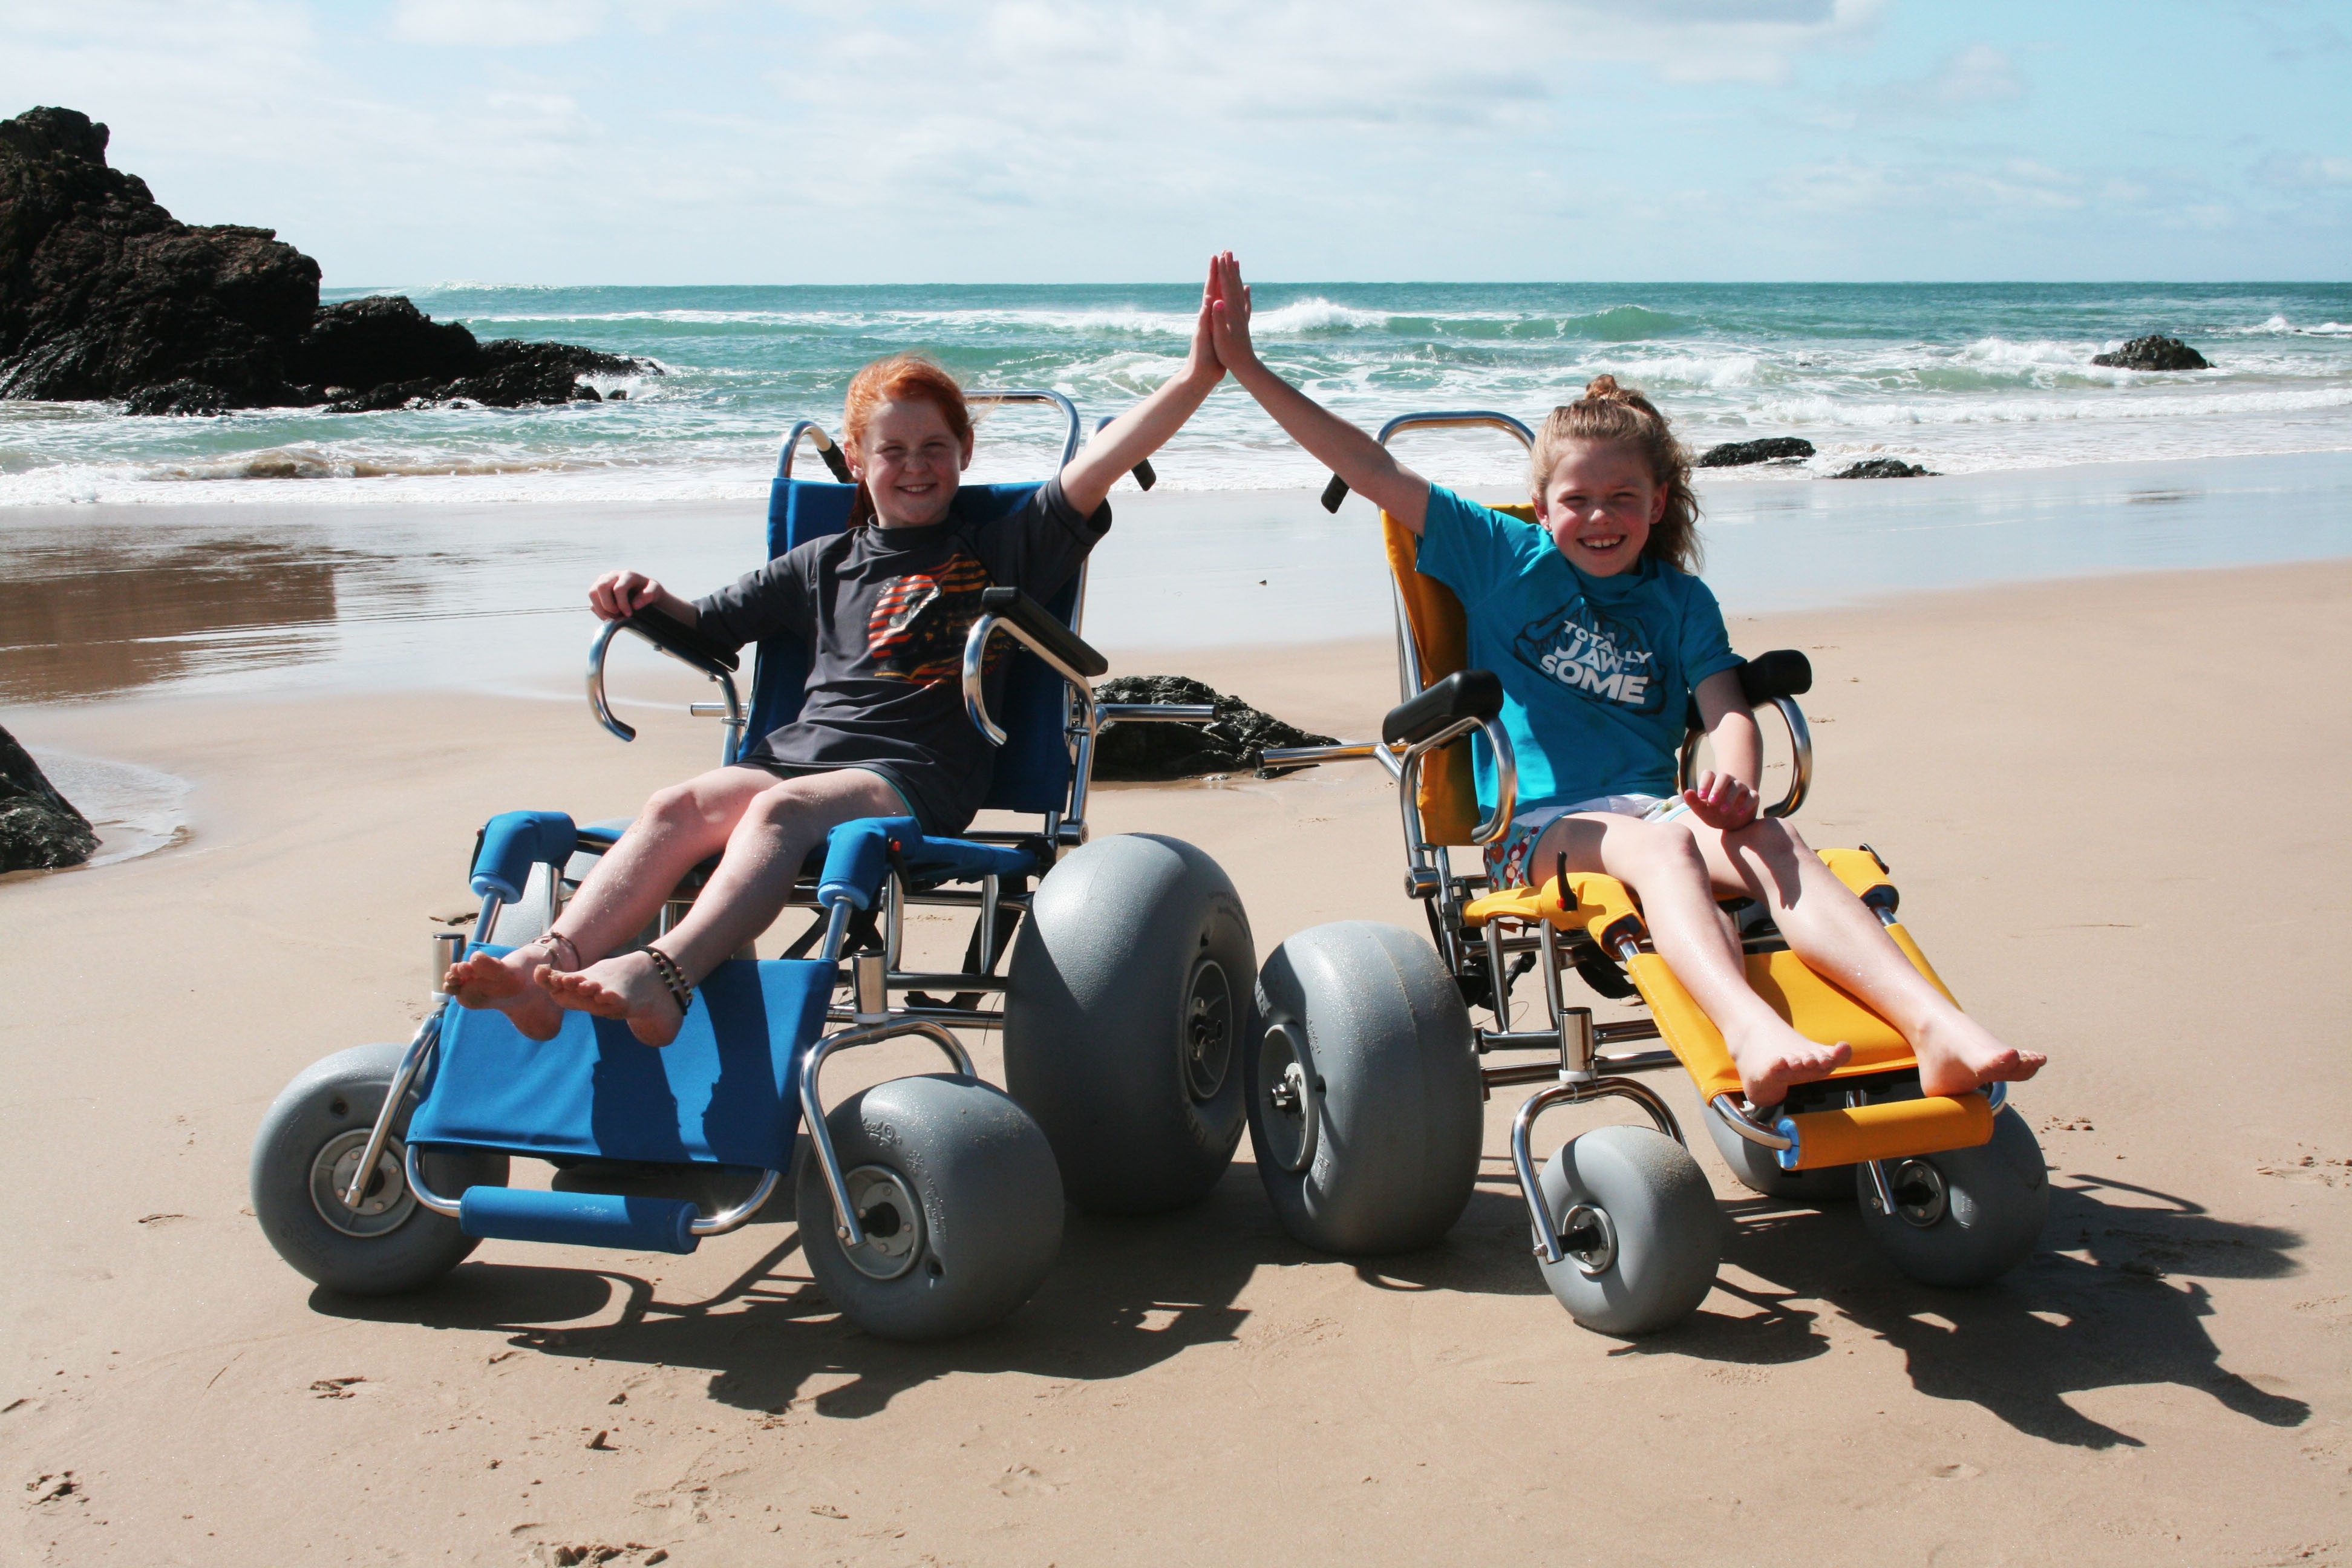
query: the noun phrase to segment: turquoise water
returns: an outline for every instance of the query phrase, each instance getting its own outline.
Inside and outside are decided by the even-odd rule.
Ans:
[[[1369,425],[1415,408],[1492,406],[1531,419],[1603,370],[1652,390],[1695,446],[1760,435],[1799,434],[1820,448],[1811,465],[1746,477],[1795,479],[1885,454],[1954,474],[2113,461],[2352,448],[2352,285],[1265,285],[1258,286],[1257,337],[1269,361],[1349,416]],[[1192,287],[492,288],[386,286],[480,334],[573,342],[658,361],[666,374],[596,379],[628,401],[524,411],[459,409],[334,416],[291,409],[183,419],[131,419],[99,405],[0,404],[0,503],[750,500],[762,492],[779,432],[796,416],[835,421],[846,375],[866,360],[904,348],[929,351],[975,387],[1055,386],[1093,414],[1115,412],[1170,374],[1181,358],[1197,290]],[[1321,473],[1230,385],[1212,400],[1158,464],[1165,484],[1187,490],[1318,484]],[[975,478],[1034,476],[1056,438],[1038,414],[1006,410],[985,429]],[[2092,355],[2151,330],[2183,337],[2215,363],[2209,372],[2152,375],[2092,367]],[[1513,483],[1514,453],[1491,438],[1419,437],[1431,471],[1457,484]]]

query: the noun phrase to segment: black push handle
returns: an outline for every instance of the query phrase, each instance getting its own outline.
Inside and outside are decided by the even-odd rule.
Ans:
[[[1490,722],[1500,711],[1504,693],[1498,676],[1491,671],[1475,669],[1457,672],[1434,683],[1418,696],[1392,709],[1384,718],[1381,731],[1383,742],[1414,744],[1465,719]]]
[[[1156,483],[1156,473],[1148,458],[1138,462],[1130,470],[1141,489],[1149,492]],[[1116,416],[1105,416],[1098,418],[1093,434],[1097,435],[1113,422]]]
[[[1018,588],[1000,586],[983,589],[982,599],[984,611],[1020,628],[1072,669],[1089,679],[1102,675],[1109,668],[1108,659],[1082,639],[1035,600]]]
[[[856,482],[838,446],[828,441],[820,447],[819,454],[824,465],[838,483],[852,484]]]
[[[1349,491],[1348,481],[1335,472],[1323,490],[1320,500],[1325,510],[1336,514]]]
[[[635,612],[621,623],[625,628],[637,632],[663,650],[709,672],[715,668],[733,672],[740,667],[736,654],[667,613],[651,605]]]

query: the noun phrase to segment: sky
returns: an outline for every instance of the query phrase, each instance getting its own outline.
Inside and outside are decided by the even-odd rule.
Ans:
[[[42,103],[76,107],[112,128],[110,156],[184,220],[268,226],[320,260],[328,286],[1172,281],[1196,276],[1212,248],[1234,247],[1254,276],[1297,280],[2344,280],[2352,264],[2352,5],[2305,0],[962,0],[870,5],[775,0],[0,1],[0,117]]]

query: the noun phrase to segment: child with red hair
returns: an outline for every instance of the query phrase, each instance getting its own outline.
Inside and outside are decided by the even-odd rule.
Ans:
[[[499,957],[478,952],[450,969],[446,986],[461,1006],[499,1008],[529,1037],[552,1038],[567,1008],[625,1020],[638,1040],[662,1047],[676,1037],[695,983],[766,929],[784,907],[803,861],[836,824],[863,817],[912,816],[932,835],[961,832],[987,794],[995,753],[962,711],[961,651],[988,585],[1017,586],[1043,601],[1066,584],[1111,523],[1108,490],[1180,428],[1224,374],[1211,342],[1206,293],[1181,372],[1105,428],[1026,503],[1001,520],[973,525],[950,520],[950,508],[974,446],[963,390],[933,361],[899,353],[859,370],[848,387],[840,446],[859,489],[845,532],[803,545],[718,592],[689,602],[636,571],[608,572],[590,588],[590,606],[606,621],[655,606],[729,648],[780,635],[802,638],[812,658],[799,716],[748,748],[737,763],[656,792],[620,841],[602,858],[544,937]],[[647,949],[616,952],[650,921],[683,874],[716,852],[720,862],[686,917]]]

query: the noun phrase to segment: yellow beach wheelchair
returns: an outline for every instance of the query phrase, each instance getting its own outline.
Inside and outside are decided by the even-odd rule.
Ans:
[[[1694,1081],[1709,1136],[1735,1177],[1757,1193],[1808,1205],[1858,1195],[1866,1234],[1903,1273],[1927,1284],[1958,1288],[1988,1282],[2026,1258],[2041,1233],[2049,1202],[2041,1149],[2021,1115],[2004,1113],[2004,1086],[1956,1097],[1922,1097],[1911,1049],[1888,1022],[1798,960],[1752,900],[1725,901],[1741,934],[1749,984],[1808,1038],[1851,1043],[1853,1060],[1826,1080],[1797,1087],[1780,1107],[1748,1106],[1721,1036],[1650,945],[1638,899],[1615,878],[1566,872],[1513,888],[1454,869],[1450,852],[1496,841],[1515,811],[1515,768],[1495,675],[1465,668],[1465,612],[1448,587],[1415,571],[1419,539],[1383,514],[1397,615],[1402,703],[1385,717],[1381,742],[1266,751],[1267,765],[1373,758],[1398,782],[1410,895],[1424,903],[1434,948],[1392,926],[1355,921],[1314,927],[1282,942],[1260,971],[1260,1026],[1246,1053],[1248,1115],[1261,1175],[1286,1229],[1307,1245],[1346,1255],[1398,1252],[1434,1244],[1460,1216],[1477,1176],[1486,1100],[1497,1087],[1542,1083],[1515,1116],[1509,1145],[1546,1283],[1580,1323],[1629,1336],[1664,1328],[1696,1310],[1713,1285],[1724,1235],[1723,1220],[1672,1109],[1635,1075],[1680,1065]],[[1805,656],[1786,649],[1752,659],[1739,673],[1749,702],[1780,714],[1790,742],[1790,783],[1769,816],[1793,815],[1811,787],[1811,743],[1798,698],[1811,683]],[[1896,917],[1898,892],[1868,847],[1819,852],[1925,976],[1950,994]],[[1611,1098],[1632,1100],[1654,1126],[1606,1125],[1570,1139],[1538,1171],[1530,1148],[1535,1122],[1549,1110]],[[1471,426],[1501,428],[1531,447],[1529,429],[1506,414],[1455,412],[1401,416],[1380,433]],[[1475,731],[1494,748],[1501,799],[1479,820],[1467,737]],[[1601,1023],[1566,993],[1570,971],[1599,997],[1644,1004],[1649,1016]],[[1543,1026],[1515,1028],[1513,984],[1533,970],[1542,993]],[[1699,742],[1695,720],[1680,760],[1687,781]],[[1543,1052],[1546,1061],[1488,1065],[1517,1052]],[[1346,487],[1335,477],[1324,502],[1335,510]]]

